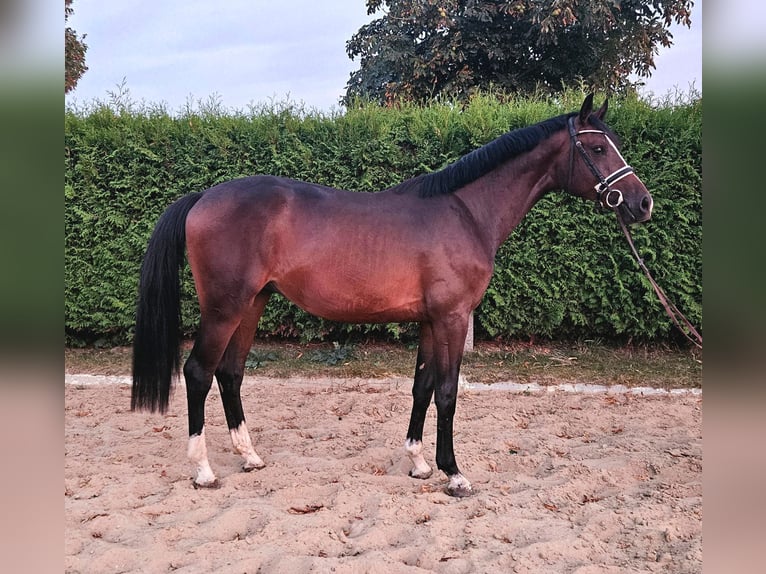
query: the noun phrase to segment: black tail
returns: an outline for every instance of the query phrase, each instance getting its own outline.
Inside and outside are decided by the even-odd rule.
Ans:
[[[133,343],[133,380],[131,400],[131,410],[167,411],[172,377],[178,373],[180,362],[180,268],[184,261],[185,237],[185,224],[188,213],[201,197],[203,193],[195,193],[184,196],[167,208],[160,218],[151,236],[141,269],[135,331]]]

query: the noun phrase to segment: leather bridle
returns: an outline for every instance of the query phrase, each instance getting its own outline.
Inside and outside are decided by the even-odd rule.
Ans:
[[[569,170],[567,182],[567,189],[571,181],[574,164],[574,152],[576,148],[591,172],[599,182],[594,187],[596,194],[596,207],[615,209],[623,203],[624,199],[621,190],[611,187],[615,183],[632,174],[636,177],[633,168],[627,164],[616,146],[607,133],[602,130],[593,129],[575,130],[575,115],[568,119],[568,126],[571,144],[570,149]],[[604,177],[577,136],[585,133],[594,133],[603,135],[608,143],[623,162],[624,166]],[[630,211],[627,205],[623,206]]]

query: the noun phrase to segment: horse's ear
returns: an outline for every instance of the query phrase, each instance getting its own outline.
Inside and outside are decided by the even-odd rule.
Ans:
[[[581,124],[586,123],[588,118],[592,112],[593,106],[593,93],[587,95],[582,105],[581,109],[579,113],[579,119]]]
[[[603,121],[608,109],[608,98],[606,98],[603,103],[601,107],[595,112],[595,115],[598,119]]]

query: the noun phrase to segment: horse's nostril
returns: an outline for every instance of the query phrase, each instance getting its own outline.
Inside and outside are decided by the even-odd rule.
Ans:
[[[652,202],[651,198],[647,195],[642,200],[640,206],[641,206],[641,210],[645,212],[651,211],[652,206]]]

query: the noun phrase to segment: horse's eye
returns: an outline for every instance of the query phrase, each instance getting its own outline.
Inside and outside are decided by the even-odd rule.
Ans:
[[[592,149],[595,154],[603,154],[605,150],[604,146],[594,146]]]

